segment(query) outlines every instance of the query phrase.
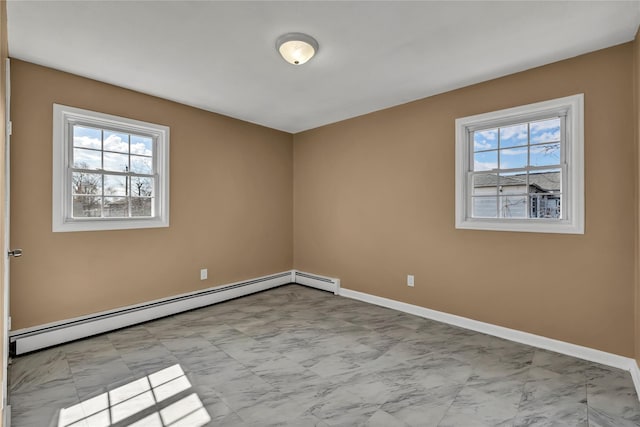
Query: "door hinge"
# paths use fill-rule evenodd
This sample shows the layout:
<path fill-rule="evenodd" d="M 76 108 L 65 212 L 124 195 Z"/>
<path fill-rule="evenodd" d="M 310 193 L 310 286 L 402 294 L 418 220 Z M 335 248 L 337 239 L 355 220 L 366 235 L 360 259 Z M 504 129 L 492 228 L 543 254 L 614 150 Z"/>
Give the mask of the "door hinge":
<path fill-rule="evenodd" d="M 12 123 L 13 122 L 9 121 L 7 123 L 7 132 L 10 137 L 12 134 Z"/>
<path fill-rule="evenodd" d="M 12 325 L 12 320 L 11 316 L 9 316 L 7 322 L 7 330 L 11 331 Z"/>

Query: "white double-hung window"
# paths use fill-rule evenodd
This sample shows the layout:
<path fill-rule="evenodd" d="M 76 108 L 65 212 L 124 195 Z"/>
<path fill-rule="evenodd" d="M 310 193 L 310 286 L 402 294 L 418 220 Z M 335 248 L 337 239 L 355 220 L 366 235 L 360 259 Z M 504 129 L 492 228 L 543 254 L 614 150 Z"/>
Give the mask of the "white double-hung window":
<path fill-rule="evenodd" d="M 78 231 L 162 227 L 169 226 L 169 127 L 86 110 L 54 104 L 53 123 L 53 231 Z"/>
<path fill-rule="evenodd" d="M 583 94 L 457 119 L 456 124 L 456 228 L 487 230 L 565 233 L 584 234 L 583 112 Z"/>

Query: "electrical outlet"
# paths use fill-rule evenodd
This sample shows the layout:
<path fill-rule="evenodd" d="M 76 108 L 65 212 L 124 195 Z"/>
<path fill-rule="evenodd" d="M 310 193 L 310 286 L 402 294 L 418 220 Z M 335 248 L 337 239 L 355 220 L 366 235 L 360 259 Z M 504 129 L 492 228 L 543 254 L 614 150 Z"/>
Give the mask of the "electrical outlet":
<path fill-rule="evenodd" d="M 414 287 L 414 275 L 407 275 L 407 286 L 412 287 Z"/>
<path fill-rule="evenodd" d="M 208 277 L 208 269 L 201 269 L 200 272 L 200 280 L 206 280 Z"/>

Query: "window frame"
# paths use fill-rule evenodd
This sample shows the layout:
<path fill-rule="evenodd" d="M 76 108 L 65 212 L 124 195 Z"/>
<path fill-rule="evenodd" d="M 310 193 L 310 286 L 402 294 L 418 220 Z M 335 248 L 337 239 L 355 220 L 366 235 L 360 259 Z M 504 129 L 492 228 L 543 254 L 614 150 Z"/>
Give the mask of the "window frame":
<path fill-rule="evenodd" d="M 170 130 L 168 126 L 161 125 L 59 104 L 53 104 L 53 167 L 52 210 L 52 232 L 93 231 L 169 227 L 169 152 Z M 154 182 L 154 217 L 106 217 L 72 218 L 73 196 L 71 191 L 72 177 L 73 140 L 72 129 L 74 125 L 84 125 L 106 130 L 152 137 L 154 142 L 153 166 Z M 103 174 L 108 171 L 100 170 L 99 173 Z"/>
<path fill-rule="evenodd" d="M 584 93 L 570 96 L 461 118 L 455 120 L 456 143 L 455 148 L 455 229 L 576 234 L 584 234 Z M 471 135 L 475 131 L 524 123 L 554 116 L 564 116 L 564 139 L 561 143 L 561 180 L 562 208 L 563 219 L 537 218 L 472 218 L 470 212 L 472 185 L 470 177 L 472 172 L 473 154 Z M 509 169 L 495 169 L 497 174 Z"/>

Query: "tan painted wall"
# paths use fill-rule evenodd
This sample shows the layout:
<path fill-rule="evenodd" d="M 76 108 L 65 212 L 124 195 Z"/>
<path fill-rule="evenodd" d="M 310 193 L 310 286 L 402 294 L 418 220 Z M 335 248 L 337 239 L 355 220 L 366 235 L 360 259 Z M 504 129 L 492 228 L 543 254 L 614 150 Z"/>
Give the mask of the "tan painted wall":
<path fill-rule="evenodd" d="M 4 0 L 0 2 L 0 246 L 4 247 L 4 242 L 5 236 L 4 232 L 5 208 L 5 155 L 6 131 L 5 127 L 6 119 L 5 99 L 6 95 L 6 75 L 5 62 L 8 56 L 7 18 L 6 9 L 6 3 Z M 0 323 L 4 325 L 6 313 L 4 311 L 4 294 L 3 290 L 4 286 L 0 286 Z M 4 354 L 6 344 L 3 325 L 0 329 L 0 355 Z M 3 281 L 4 274 L 6 266 L 6 256 L 0 257 L 0 281 Z M 3 377 L 6 371 L 6 365 L 0 369 L 0 381 L 3 381 Z M 0 401 L 4 401 L 6 391 L 3 387 L 0 391 Z M 0 412 L 0 427 L 2 427 L 4 419 L 4 407 Z"/>
<path fill-rule="evenodd" d="M 339 277 L 343 287 L 628 356 L 634 355 L 634 304 L 635 156 L 632 81 L 632 44 L 615 47 L 294 135 L 294 265 L 297 269 Z M 454 119 L 461 117 L 578 93 L 585 93 L 586 227 L 585 235 L 565 235 L 455 230 L 454 225 Z M 406 287 L 406 274 L 415 274 L 415 288 Z"/>
<path fill-rule="evenodd" d="M 13 127 L 11 169 L 11 245 L 24 248 L 24 256 L 11 264 L 11 309 L 14 329 L 19 329 L 286 270 L 292 268 L 292 139 L 291 135 L 58 71 L 15 60 L 12 64 L 12 111 Z M 53 102 L 166 125 L 171 127 L 170 166 L 170 227 L 142 230 L 57 233 L 51 232 L 52 106 Z M 209 268 L 209 280 L 199 281 L 199 268 Z"/>

